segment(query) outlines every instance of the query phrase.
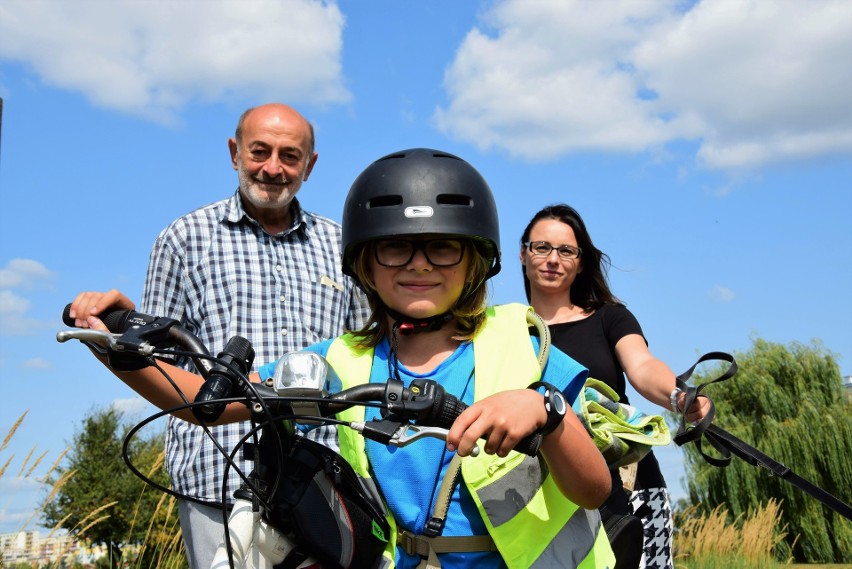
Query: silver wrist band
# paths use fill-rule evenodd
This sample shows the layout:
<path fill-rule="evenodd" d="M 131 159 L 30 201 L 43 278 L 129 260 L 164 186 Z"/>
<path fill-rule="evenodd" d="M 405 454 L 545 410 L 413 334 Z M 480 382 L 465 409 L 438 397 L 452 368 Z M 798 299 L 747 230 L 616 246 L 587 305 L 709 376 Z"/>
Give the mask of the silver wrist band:
<path fill-rule="evenodd" d="M 682 392 L 681 388 L 677 388 L 671 392 L 670 399 L 670 403 L 672 411 L 676 413 L 680 413 L 681 412 L 678 407 L 678 402 L 679 396 Z"/>

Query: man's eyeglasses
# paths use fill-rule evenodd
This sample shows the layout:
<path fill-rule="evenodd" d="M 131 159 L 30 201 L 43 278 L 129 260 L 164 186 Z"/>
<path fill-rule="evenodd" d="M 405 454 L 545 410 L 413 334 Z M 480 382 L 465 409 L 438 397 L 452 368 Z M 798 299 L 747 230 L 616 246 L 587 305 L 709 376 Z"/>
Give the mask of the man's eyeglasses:
<path fill-rule="evenodd" d="M 580 248 L 569 245 L 563 245 L 555 246 L 546 241 L 535 241 L 533 242 L 523 242 L 523 246 L 527 247 L 532 254 L 537 256 L 546 257 L 550 255 L 551 251 L 555 249 L 559 257 L 564 260 L 578 259 L 583 252 Z"/>
<path fill-rule="evenodd" d="M 381 265 L 387 267 L 400 267 L 409 264 L 417 251 L 422 251 L 430 264 L 439 267 L 447 267 L 459 264 L 463 258 L 464 244 L 462 240 L 441 238 L 426 240 L 385 239 L 378 241 L 375 248 L 375 259 Z"/>

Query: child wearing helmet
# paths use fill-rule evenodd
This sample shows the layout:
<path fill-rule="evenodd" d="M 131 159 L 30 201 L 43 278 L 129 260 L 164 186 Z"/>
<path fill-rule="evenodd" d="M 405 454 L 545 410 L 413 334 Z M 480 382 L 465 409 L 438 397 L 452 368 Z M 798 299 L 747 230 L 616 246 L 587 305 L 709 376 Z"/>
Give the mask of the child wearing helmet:
<path fill-rule="evenodd" d="M 488 184 L 471 165 L 455 156 L 430 149 L 412 149 L 385 156 L 369 166 L 355 181 L 345 203 L 343 222 L 344 271 L 355 278 L 368 295 L 373 315 L 365 327 L 309 348 L 325 357 L 347 387 L 373 381 L 432 379 L 469 406 L 454 422 L 445 442 L 429 438 L 399 449 L 368 440 L 342 426 L 338 430 L 340 453 L 362 478 L 370 480 L 380 489 L 392 531 L 384 555 L 376 567 L 540 567 L 612 567 L 614 560 L 596 508 L 609 496 L 610 478 L 605 461 L 574 414 L 565 412 L 582 388 L 587 370 L 554 348 L 543 370 L 536 358 L 539 340 L 528 333 L 528 307 L 520 305 L 486 306 L 486 281 L 500 270 L 499 235 L 496 207 Z M 115 290 L 108 293 L 81 293 L 71 307 L 79 325 L 104 329 L 95 315 L 110 305 L 130 309 L 134 304 Z M 115 374 L 162 409 L 179 405 L 172 387 L 149 369 Z M 435 526 L 433 513 L 445 478 L 457 476 L 443 520 Z M 536 432 L 544 434 L 538 458 L 512 451 L 518 441 Z M 182 370 L 169 370 L 183 390 L 192 397 L 203 380 Z M 347 421 L 368 421 L 379 412 L 356 405 L 338 417 Z M 245 420 L 245 406 L 231 404 L 219 421 Z M 259 378 L 271 377 L 275 363 L 260 367 Z M 454 454 L 462 457 L 458 474 L 451 469 Z M 485 451 L 473 456 L 477 444 Z"/>

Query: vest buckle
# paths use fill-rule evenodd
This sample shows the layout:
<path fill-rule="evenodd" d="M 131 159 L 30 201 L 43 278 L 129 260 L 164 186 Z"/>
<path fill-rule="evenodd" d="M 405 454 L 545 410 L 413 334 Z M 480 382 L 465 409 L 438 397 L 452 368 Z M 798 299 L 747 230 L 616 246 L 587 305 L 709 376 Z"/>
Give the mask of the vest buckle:
<path fill-rule="evenodd" d="M 441 535 L 443 531 L 445 524 L 445 519 L 437 517 L 433 517 L 426 522 L 423 532 L 423 535 L 430 537 L 435 537 Z"/>

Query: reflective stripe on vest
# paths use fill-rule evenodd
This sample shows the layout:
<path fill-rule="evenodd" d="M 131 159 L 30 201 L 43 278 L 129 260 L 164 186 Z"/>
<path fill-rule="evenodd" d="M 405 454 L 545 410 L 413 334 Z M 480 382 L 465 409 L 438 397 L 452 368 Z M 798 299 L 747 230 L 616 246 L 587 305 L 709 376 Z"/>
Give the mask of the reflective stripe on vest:
<path fill-rule="evenodd" d="M 481 453 L 479 457 L 462 461 L 462 475 L 508 567 L 608 567 L 615 562 L 597 510 L 588 511 L 579 507 L 564 496 L 549 473 L 543 457 L 531 457 L 513 452 L 503 459 Z M 475 339 L 475 392 L 477 401 L 499 391 L 525 388 L 531 383 L 540 379 L 541 371 L 534 350 L 528 348 L 530 340 L 526 317 L 529 307 L 515 304 L 494 308 L 484 326 Z"/>
<path fill-rule="evenodd" d="M 495 543 L 508 567 L 558 567 L 603 568 L 612 566 L 614 558 L 597 512 L 584 510 L 566 498 L 557 487 L 541 457 L 531 457 L 514 452 L 503 458 L 481 452 L 478 457 L 467 457 L 462 460 L 462 477 Z M 474 397 L 477 401 L 501 391 L 524 388 L 540 378 L 541 372 L 535 353 L 531 348 L 526 315 L 531 308 L 517 304 L 489 308 L 485 324 L 474 339 Z M 369 381 L 374 350 L 355 350 L 351 337 L 344 336 L 332 342 L 326 358 L 342 379 L 343 389 Z M 370 477 L 363 438 L 349 429 L 339 428 L 341 453 L 362 476 Z M 339 418 L 349 421 L 363 421 L 364 407 L 356 406 L 341 414 Z M 396 525 L 389 515 L 394 535 Z"/>

